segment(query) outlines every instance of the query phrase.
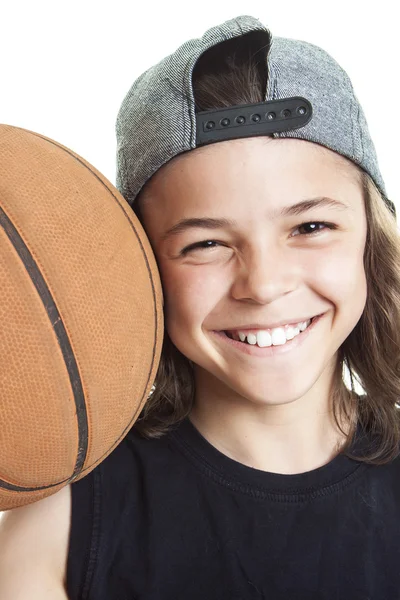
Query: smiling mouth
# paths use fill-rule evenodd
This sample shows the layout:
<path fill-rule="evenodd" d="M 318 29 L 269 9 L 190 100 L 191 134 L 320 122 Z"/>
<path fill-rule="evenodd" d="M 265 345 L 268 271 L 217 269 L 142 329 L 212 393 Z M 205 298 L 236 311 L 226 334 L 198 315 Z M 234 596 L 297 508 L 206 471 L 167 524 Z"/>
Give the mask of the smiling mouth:
<path fill-rule="evenodd" d="M 266 347 L 283 345 L 300 335 L 302 332 L 306 330 L 317 317 L 317 315 L 308 320 L 297 324 L 294 326 L 288 326 L 278 327 L 271 330 L 264 330 L 242 331 L 238 330 L 232 331 L 222 331 L 229 338 L 235 341 L 248 345 L 256 345 L 259 347 Z"/>

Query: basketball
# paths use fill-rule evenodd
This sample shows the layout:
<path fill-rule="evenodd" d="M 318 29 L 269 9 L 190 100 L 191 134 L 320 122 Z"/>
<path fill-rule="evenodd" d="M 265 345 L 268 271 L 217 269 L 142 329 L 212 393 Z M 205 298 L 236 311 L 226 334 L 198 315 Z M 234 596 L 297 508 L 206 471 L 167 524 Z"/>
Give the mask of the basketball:
<path fill-rule="evenodd" d="M 84 477 L 114 449 L 132 427 L 151 391 L 159 361 L 163 335 L 162 292 L 157 267 L 150 244 L 137 218 L 120 193 L 91 165 L 72 151 L 41 135 L 15 127 L 0 124 L 0 511 L 31 503 L 56 492 L 63 486 Z"/>

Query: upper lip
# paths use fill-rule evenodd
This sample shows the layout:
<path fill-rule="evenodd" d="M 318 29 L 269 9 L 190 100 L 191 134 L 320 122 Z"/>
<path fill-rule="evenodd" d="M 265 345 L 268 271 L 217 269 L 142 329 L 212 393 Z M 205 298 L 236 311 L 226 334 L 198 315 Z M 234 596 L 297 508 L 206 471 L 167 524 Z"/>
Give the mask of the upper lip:
<path fill-rule="evenodd" d="M 258 330 L 263 330 L 272 329 L 283 326 L 288 325 L 294 325 L 312 319 L 319 315 L 315 315 L 308 317 L 295 319 L 285 320 L 278 321 L 272 324 L 267 325 L 258 323 L 247 324 L 224 329 L 221 331 L 235 331 Z"/>

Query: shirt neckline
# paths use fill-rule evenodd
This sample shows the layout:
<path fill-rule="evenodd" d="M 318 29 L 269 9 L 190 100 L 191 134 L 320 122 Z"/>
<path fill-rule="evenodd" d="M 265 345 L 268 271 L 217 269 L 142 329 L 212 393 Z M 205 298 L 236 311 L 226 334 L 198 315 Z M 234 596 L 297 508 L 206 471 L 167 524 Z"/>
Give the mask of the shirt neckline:
<path fill-rule="evenodd" d="M 305 496 L 326 494 L 349 482 L 357 475 L 361 474 L 369 465 L 350 458 L 341 452 L 328 463 L 313 470 L 298 474 L 279 474 L 256 469 L 238 462 L 224 454 L 205 439 L 187 417 L 180 424 L 178 428 L 171 432 L 172 437 L 189 460 L 206 475 L 230 488 L 257 494 L 284 497 Z M 369 443 L 359 424 L 350 450 L 359 456 Z"/>

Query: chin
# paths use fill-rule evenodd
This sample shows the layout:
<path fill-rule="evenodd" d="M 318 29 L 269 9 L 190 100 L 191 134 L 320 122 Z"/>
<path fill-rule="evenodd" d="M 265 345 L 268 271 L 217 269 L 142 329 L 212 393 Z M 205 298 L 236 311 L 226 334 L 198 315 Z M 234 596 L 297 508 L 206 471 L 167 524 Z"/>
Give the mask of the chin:
<path fill-rule="evenodd" d="M 283 383 L 269 380 L 265 382 L 259 380 L 255 384 L 254 377 L 253 382 L 234 381 L 224 378 L 223 382 L 236 395 L 242 398 L 247 402 L 262 406 L 282 405 L 291 403 L 305 396 L 317 383 L 318 377 L 305 380 L 288 381 Z"/>

